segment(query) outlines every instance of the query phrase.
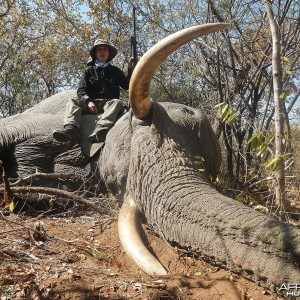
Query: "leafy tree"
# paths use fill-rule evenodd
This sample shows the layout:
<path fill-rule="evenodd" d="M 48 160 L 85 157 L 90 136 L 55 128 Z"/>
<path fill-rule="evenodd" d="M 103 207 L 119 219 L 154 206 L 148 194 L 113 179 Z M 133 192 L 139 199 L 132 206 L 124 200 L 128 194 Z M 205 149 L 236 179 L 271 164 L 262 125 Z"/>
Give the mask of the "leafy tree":
<path fill-rule="evenodd" d="M 38 0 L 34 1 L 16 0 L 11 8 L 0 20 L 1 25 L 0 32 L 1 39 L 6 42 L 1 43 L 0 56 L 0 90 L 1 116 L 7 116 L 22 111 L 43 99 L 59 91 L 76 87 L 80 76 L 89 58 L 88 51 L 96 38 L 107 38 L 107 23 L 101 22 L 98 15 L 97 22 L 93 23 L 93 18 L 96 19 L 97 11 L 90 11 L 83 15 L 81 11 L 83 6 L 87 4 L 83 1 L 56 1 Z M 124 23 L 120 22 L 113 30 L 118 31 Z M 114 39 L 118 40 L 120 34 Z"/>

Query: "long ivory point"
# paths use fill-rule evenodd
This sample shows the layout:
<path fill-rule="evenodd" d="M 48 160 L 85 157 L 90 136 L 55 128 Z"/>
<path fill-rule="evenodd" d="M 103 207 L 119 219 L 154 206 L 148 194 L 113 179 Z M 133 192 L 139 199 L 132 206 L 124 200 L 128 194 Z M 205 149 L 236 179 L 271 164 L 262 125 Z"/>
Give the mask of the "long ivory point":
<path fill-rule="evenodd" d="M 149 93 L 151 81 L 157 68 L 163 63 L 166 58 L 180 47 L 196 38 L 229 28 L 231 24 L 223 23 L 208 23 L 187 28 L 174 33 L 161 40 L 148 50 L 140 59 L 131 77 L 129 89 L 129 96 L 131 107 L 135 117 L 142 119 L 146 118 L 150 115 L 152 106 Z"/>
<path fill-rule="evenodd" d="M 128 256 L 135 262 L 142 271 L 149 275 L 166 275 L 167 273 L 163 266 L 161 264 L 149 251 L 144 244 L 141 237 L 140 232 L 141 229 L 139 217 L 139 211 L 132 197 L 129 194 L 125 199 L 120 211 L 118 219 L 118 231 L 120 240 L 123 247 Z"/>

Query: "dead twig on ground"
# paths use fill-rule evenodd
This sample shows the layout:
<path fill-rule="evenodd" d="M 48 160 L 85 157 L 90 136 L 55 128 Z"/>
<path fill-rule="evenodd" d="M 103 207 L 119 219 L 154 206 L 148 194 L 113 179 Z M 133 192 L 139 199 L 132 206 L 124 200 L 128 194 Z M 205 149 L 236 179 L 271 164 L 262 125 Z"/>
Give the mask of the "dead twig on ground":
<path fill-rule="evenodd" d="M 39 233 L 38 228 L 34 228 L 23 224 L 19 222 L 18 222 L 8 219 L 2 215 L 0 213 L 0 219 L 5 221 L 7 223 L 12 227 L 11 224 L 17 225 L 20 227 L 16 228 L 13 228 L 10 230 L 2 232 L 0 232 L 0 235 L 6 234 L 14 231 L 25 230 L 27 231 L 29 236 L 30 236 L 30 231 L 32 231 L 34 233 Z"/>
<path fill-rule="evenodd" d="M 94 210 L 98 212 L 103 213 L 103 209 L 97 205 L 86 199 L 85 199 L 78 195 L 73 192 L 63 191 L 58 189 L 45 187 L 11 187 L 10 190 L 14 193 L 40 193 L 44 194 L 57 196 L 60 197 L 60 200 L 65 201 L 70 201 L 77 202 L 84 205 L 89 207 Z M 0 188 L 0 193 L 5 191 L 5 188 Z"/>
<path fill-rule="evenodd" d="M 73 174 L 52 174 L 36 172 L 36 173 L 20 179 L 10 185 L 11 186 L 18 186 L 22 184 L 29 183 L 33 183 L 31 182 L 35 179 L 68 179 L 73 180 L 77 177 Z"/>
<path fill-rule="evenodd" d="M 34 186 L 24 187 L 26 186 L 19 187 L 17 186 L 26 183 L 32 183 L 33 179 L 58 179 L 56 178 L 65 179 L 71 179 L 71 180 L 75 179 L 75 174 L 52 174 L 42 173 L 36 172 L 36 173 L 20 179 L 14 183 L 10 185 L 6 176 L 4 168 L 2 166 L 0 161 L 0 167 L 2 171 L 3 175 L 4 188 L 0 188 L 0 193 L 4 192 L 4 205 L 10 203 L 14 197 L 13 193 L 41 193 L 49 195 L 54 195 L 62 198 L 59 200 L 69 200 L 80 203 L 89 207 L 98 212 L 102 213 L 103 209 L 89 201 L 72 192 L 63 191 L 58 189 L 45 187 L 32 187 Z M 10 198 L 8 200 L 6 195 Z M 1 202 L 0 205 L 1 208 Z"/>

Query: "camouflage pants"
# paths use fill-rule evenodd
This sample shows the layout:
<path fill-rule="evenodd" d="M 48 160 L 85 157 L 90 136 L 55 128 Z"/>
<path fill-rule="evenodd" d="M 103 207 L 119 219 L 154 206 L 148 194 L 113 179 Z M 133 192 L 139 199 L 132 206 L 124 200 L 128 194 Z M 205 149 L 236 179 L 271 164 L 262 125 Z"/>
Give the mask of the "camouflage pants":
<path fill-rule="evenodd" d="M 122 101 L 118 99 L 95 99 L 93 102 L 96 104 L 98 112 L 102 114 L 98 120 L 96 125 L 101 125 L 106 127 L 111 128 L 114 124 L 123 111 L 124 110 Z M 66 104 L 66 110 L 64 120 L 64 125 L 70 124 L 75 125 L 79 130 L 80 128 L 83 114 L 89 114 L 88 107 L 87 103 L 84 102 L 77 98 L 73 98 Z"/>

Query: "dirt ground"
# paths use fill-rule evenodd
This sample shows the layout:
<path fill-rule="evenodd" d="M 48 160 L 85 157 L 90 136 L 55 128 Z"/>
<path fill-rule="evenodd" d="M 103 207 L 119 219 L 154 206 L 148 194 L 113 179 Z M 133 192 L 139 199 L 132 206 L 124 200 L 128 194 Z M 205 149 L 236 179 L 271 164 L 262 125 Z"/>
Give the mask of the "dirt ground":
<path fill-rule="evenodd" d="M 117 230 L 117 216 L 97 213 L 88 211 L 72 213 L 41 215 L 34 217 L 30 215 L 5 213 L 0 212 L 0 300 L 17 299 L 40 299 L 81 300 L 85 299 L 112 300 L 138 299 L 145 300 L 211 300 L 224 299 L 228 300 L 239 299 L 247 300 L 284 299 L 274 293 L 243 277 L 182 254 L 173 249 L 164 241 L 157 237 L 144 225 L 146 235 L 157 256 L 169 273 L 168 275 L 159 277 L 150 277 L 141 272 L 127 256 L 120 245 Z"/>

